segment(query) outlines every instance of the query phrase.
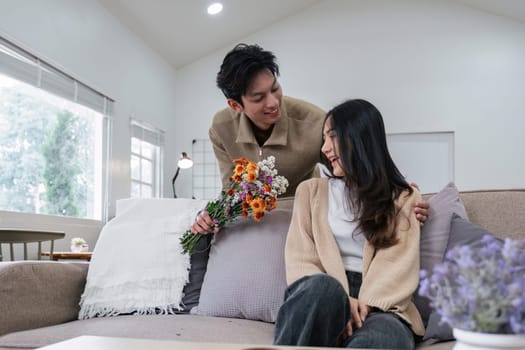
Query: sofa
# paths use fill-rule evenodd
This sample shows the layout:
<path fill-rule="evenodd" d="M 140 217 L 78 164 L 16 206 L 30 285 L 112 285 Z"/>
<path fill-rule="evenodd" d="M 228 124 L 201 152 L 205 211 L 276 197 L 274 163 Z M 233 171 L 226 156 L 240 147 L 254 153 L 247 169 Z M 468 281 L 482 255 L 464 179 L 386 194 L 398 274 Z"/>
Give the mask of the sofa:
<path fill-rule="evenodd" d="M 0 349 L 32 349 L 83 335 L 89 335 L 188 341 L 263 344 L 272 344 L 274 323 L 238 318 L 207 316 L 191 314 L 135 315 L 121 315 L 113 317 L 100 317 L 78 320 L 79 301 L 85 285 L 89 264 L 83 263 L 39 261 L 0 262 Z M 464 191 L 459 193 L 470 222 L 480 226 L 500 237 L 525 237 L 525 189 L 511 189 L 507 190 Z M 433 338 L 416 344 L 418 349 L 452 349 L 454 341 L 438 342 Z M 428 194 L 423 197 L 430 200 L 435 194 Z M 431 208 L 439 205 L 431 203 Z"/>

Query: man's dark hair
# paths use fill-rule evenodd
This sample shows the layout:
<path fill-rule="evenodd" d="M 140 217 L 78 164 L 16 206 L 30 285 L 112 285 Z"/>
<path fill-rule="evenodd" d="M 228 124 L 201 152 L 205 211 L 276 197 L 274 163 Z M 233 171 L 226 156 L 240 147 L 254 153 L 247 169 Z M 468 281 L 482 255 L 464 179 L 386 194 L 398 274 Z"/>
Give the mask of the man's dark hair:
<path fill-rule="evenodd" d="M 218 73 L 216 81 L 218 86 L 226 97 L 234 100 L 242 105 L 242 101 L 241 97 L 245 94 L 251 82 L 260 71 L 268 69 L 275 77 L 279 76 L 279 68 L 277 63 L 275 62 L 276 58 L 272 52 L 263 50 L 259 45 L 249 45 L 241 43 L 235 46 L 225 57 Z"/>

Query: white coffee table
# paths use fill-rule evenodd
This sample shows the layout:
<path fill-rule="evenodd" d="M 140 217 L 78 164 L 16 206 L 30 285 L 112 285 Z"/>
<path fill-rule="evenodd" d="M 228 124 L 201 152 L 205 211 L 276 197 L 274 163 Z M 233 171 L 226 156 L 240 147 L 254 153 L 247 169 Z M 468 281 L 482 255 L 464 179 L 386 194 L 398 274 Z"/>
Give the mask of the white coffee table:
<path fill-rule="evenodd" d="M 94 350 L 92 349 L 101 350 L 173 350 L 283 350 L 288 349 L 301 350 L 309 350 L 334 349 L 332 348 L 298 347 L 262 345 L 230 344 L 226 343 L 211 343 L 159 340 L 124 338 L 93 336 L 81 336 L 75 338 L 40 348 L 42 350 Z"/>

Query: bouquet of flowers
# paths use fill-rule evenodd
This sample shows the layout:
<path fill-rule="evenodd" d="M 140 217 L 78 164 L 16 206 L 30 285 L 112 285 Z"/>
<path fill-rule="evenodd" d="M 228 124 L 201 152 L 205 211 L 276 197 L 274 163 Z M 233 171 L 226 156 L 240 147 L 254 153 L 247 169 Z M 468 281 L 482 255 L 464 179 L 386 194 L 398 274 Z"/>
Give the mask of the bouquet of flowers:
<path fill-rule="evenodd" d="M 481 244 L 473 246 L 459 246 L 452 249 L 448 252 L 443 263 L 437 265 L 433 268 L 432 275 L 427 271 L 421 270 L 420 295 L 427 297 L 431 300 L 431 305 L 441 317 L 441 322 L 448 323 L 451 327 L 474 332 L 509 334 L 525 334 L 525 239 L 517 240 L 507 239 L 502 242 L 491 236 L 487 235 L 482 238 Z"/>
<path fill-rule="evenodd" d="M 232 176 L 230 185 L 228 189 L 221 192 L 219 198 L 208 203 L 206 209 L 216 225 L 221 228 L 226 224 L 232 222 L 239 216 L 246 217 L 252 217 L 257 221 L 261 220 L 266 211 L 270 211 L 277 207 L 276 200 L 278 195 L 283 194 L 288 186 L 288 181 L 285 177 L 278 175 L 275 166 L 275 157 L 271 156 L 257 163 L 249 161 L 244 158 L 240 158 L 233 161 L 236 165 Z M 188 229 L 180 239 L 184 253 L 194 254 L 196 243 L 204 236 L 199 234 L 194 234 Z"/>

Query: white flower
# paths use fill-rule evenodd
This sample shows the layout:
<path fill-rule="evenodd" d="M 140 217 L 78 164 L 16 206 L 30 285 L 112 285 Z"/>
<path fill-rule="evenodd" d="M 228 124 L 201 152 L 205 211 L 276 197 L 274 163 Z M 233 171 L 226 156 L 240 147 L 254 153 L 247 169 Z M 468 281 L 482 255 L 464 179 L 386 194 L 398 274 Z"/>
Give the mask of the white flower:
<path fill-rule="evenodd" d="M 71 245 L 77 246 L 81 246 L 87 243 L 84 239 L 79 237 L 76 237 L 71 239 Z"/>

